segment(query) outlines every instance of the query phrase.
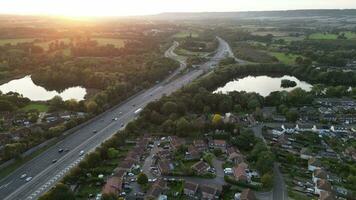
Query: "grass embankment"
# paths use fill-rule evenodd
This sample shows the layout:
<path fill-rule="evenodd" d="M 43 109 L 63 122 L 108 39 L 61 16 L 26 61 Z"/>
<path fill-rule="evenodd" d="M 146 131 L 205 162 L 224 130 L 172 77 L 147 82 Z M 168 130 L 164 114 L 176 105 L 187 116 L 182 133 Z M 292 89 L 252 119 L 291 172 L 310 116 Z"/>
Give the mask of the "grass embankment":
<path fill-rule="evenodd" d="M 309 39 L 320 40 L 334 40 L 338 39 L 338 35 L 337 34 L 327 33 L 314 33 L 308 36 Z M 356 33 L 350 32 L 344 32 L 345 37 L 348 39 L 356 39 Z"/>

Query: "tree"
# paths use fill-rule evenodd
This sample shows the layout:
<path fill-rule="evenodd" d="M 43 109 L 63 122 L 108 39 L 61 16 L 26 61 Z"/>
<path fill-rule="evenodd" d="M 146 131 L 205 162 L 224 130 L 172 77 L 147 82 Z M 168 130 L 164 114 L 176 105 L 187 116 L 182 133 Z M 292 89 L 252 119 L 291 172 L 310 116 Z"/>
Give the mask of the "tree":
<path fill-rule="evenodd" d="M 75 198 L 74 193 L 70 190 L 68 186 L 62 183 L 58 183 L 54 188 L 39 198 L 39 200 L 75 200 Z"/>
<path fill-rule="evenodd" d="M 179 118 L 176 124 L 177 128 L 177 133 L 182 136 L 186 136 L 188 135 L 187 132 L 189 132 L 191 127 L 191 124 L 183 117 Z"/>
<path fill-rule="evenodd" d="M 294 122 L 298 120 L 299 116 L 298 112 L 294 110 L 290 110 L 286 112 L 286 119 L 291 122 Z"/>
<path fill-rule="evenodd" d="M 264 188 L 271 188 L 273 185 L 273 175 L 270 173 L 266 173 L 261 177 L 261 181 Z"/>
<path fill-rule="evenodd" d="M 114 148 L 109 148 L 108 151 L 108 157 L 112 159 L 114 158 L 118 158 L 117 157 L 119 153 L 119 151 Z"/>
<path fill-rule="evenodd" d="M 248 131 L 243 131 L 238 137 L 232 141 L 234 145 L 236 145 L 239 149 L 244 150 L 251 150 L 255 143 L 256 143 L 256 139 L 252 132 Z"/>
<path fill-rule="evenodd" d="M 148 182 L 148 178 L 146 174 L 142 173 L 140 173 L 139 175 L 138 173 L 137 179 L 137 183 L 141 185 L 142 186 L 147 184 Z"/>
<path fill-rule="evenodd" d="M 85 105 L 87 112 L 94 113 L 97 111 L 98 107 L 97 103 L 94 101 L 90 101 L 85 104 Z"/>
<path fill-rule="evenodd" d="M 173 102 L 169 101 L 165 103 L 164 104 L 162 108 L 162 112 L 166 115 L 173 114 L 171 113 L 176 113 L 177 111 L 177 104 Z"/>
<path fill-rule="evenodd" d="M 49 104 L 51 108 L 51 110 L 58 110 L 64 107 L 64 103 L 62 97 L 58 96 L 56 96 L 52 98 L 49 102 Z"/>
<path fill-rule="evenodd" d="M 213 126 L 214 125 L 218 125 L 222 123 L 222 116 L 219 114 L 214 114 L 212 121 Z"/>
<path fill-rule="evenodd" d="M 263 153 L 262 151 L 258 157 L 256 164 L 256 167 L 260 174 L 264 174 L 270 172 L 272 172 L 274 163 L 274 157 L 272 153 L 268 151 L 264 151 Z"/>
<path fill-rule="evenodd" d="M 0 111 L 8 111 L 12 112 L 12 111 L 16 110 L 16 106 L 11 103 L 11 102 L 4 100 L 0 100 Z"/>

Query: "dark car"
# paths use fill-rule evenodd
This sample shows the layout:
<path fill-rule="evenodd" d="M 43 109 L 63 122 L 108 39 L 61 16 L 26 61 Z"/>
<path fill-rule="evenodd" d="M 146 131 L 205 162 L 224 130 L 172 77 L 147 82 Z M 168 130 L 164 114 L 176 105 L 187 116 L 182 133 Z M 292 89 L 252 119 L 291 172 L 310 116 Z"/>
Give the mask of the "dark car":
<path fill-rule="evenodd" d="M 59 149 L 58 152 L 61 153 L 65 150 L 62 149 Z"/>

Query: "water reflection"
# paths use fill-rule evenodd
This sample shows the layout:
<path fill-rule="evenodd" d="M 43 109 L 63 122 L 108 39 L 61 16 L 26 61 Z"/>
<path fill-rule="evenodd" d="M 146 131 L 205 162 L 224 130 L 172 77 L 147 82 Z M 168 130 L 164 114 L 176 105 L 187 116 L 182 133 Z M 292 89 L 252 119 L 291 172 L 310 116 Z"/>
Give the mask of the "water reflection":
<path fill-rule="evenodd" d="M 31 76 L 26 76 L 20 79 L 16 79 L 2 85 L 0 85 L 0 90 L 2 93 L 15 92 L 16 92 L 34 101 L 44 101 L 52 99 L 55 95 L 61 96 L 64 100 L 75 99 L 79 101 L 79 100 L 83 100 L 86 94 L 86 89 L 78 86 L 79 87 L 71 87 L 64 90 L 63 92 L 59 93 L 56 91 L 49 91 L 44 88 L 33 83 Z"/>
<path fill-rule="evenodd" d="M 278 91 L 290 91 L 298 87 L 299 87 L 307 91 L 310 91 L 312 87 L 313 86 L 308 83 L 303 81 L 298 80 L 296 77 L 288 76 L 279 77 L 261 76 L 248 76 L 243 78 L 228 82 L 225 86 L 219 88 L 214 92 L 218 92 L 227 93 L 233 91 L 239 91 L 254 92 L 258 93 L 262 96 L 268 96 L 271 92 Z M 287 88 L 282 88 L 281 85 L 281 80 L 286 79 L 297 82 L 297 87 Z"/>

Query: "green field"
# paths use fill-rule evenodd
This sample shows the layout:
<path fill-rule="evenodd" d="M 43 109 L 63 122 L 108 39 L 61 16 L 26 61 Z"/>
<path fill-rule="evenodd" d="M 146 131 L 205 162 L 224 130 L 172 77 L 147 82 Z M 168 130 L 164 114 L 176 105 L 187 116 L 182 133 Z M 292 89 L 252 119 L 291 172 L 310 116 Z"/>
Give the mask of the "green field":
<path fill-rule="evenodd" d="M 290 64 L 295 64 L 295 60 L 298 56 L 299 55 L 295 55 L 291 54 L 287 55 L 284 53 L 277 52 L 273 52 L 269 54 L 275 57 L 282 63 L 292 65 Z"/>
<path fill-rule="evenodd" d="M 175 38 L 185 38 L 190 36 L 190 33 L 193 38 L 196 38 L 200 35 L 196 32 L 186 31 L 182 31 L 172 36 Z"/>
<path fill-rule="evenodd" d="M 19 38 L 15 39 L 0 39 L 0 46 L 7 45 L 5 44 L 10 44 L 15 45 L 19 43 L 30 42 L 32 42 L 36 39 L 34 38 Z"/>
<path fill-rule="evenodd" d="M 48 106 L 44 104 L 38 103 L 32 103 L 28 105 L 21 109 L 22 110 L 26 112 L 27 111 L 34 110 L 38 110 L 40 112 L 47 112 L 48 110 Z"/>
<path fill-rule="evenodd" d="M 47 51 L 49 47 L 49 44 L 53 42 L 55 42 L 55 40 L 49 40 L 51 41 L 41 42 L 36 43 L 34 44 L 43 48 L 43 49 Z M 63 38 L 61 39 L 57 39 L 59 43 L 60 42 L 65 42 L 63 43 L 68 44 L 70 40 L 67 38 Z"/>
<path fill-rule="evenodd" d="M 338 36 L 337 34 L 323 33 L 316 33 L 309 35 L 309 39 L 322 40 L 336 40 Z M 349 32 L 345 32 L 345 35 L 347 39 L 356 39 L 356 33 Z"/>
<path fill-rule="evenodd" d="M 111 44 L 115 46 L 117 48 L 119 48 L 124 47 L 125 41 L 124 39 L 108 38 L 93 38 L 93 40 L 97 41 L 99 45 L 104 45 Z"/>

